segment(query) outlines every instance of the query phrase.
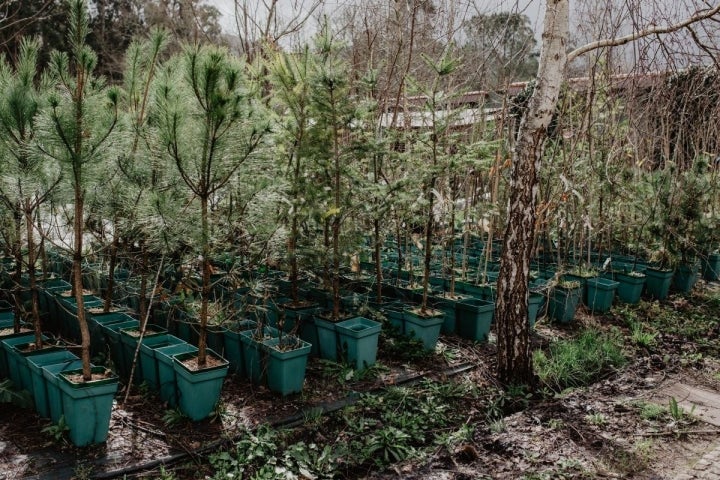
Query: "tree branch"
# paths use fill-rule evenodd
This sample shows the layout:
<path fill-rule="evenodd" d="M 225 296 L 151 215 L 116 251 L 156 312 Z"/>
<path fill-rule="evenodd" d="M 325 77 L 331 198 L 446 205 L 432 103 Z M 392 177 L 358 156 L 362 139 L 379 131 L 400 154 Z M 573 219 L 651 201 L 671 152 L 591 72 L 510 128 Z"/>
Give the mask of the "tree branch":
<path fill-rule="evenodd" d="M 720 12 L 720 3 L 710 9 L 700 11 L 689 17 L 677 23 L 667 26 L 654 26 L 620 37 L 600 40 L 589 43 L 570 52 L 567 57 L 567 63 L 584 54 L 600 48 L 620 46 L 650 35 L 654 35 L 671 33 L 703 20 L 713 17 Z"/>

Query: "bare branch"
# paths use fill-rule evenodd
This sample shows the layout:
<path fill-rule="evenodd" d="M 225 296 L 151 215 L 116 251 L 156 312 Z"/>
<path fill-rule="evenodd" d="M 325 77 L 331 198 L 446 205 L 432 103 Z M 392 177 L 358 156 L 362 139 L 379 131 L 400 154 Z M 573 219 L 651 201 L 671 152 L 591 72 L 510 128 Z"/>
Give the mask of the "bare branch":
<path fill-rule="evenodd" d="M 720 12 L 720 3 L 714 7 L 706 10 L 702 10 L 687 18 L 677 23 L 666 26 L 653 26 L 621 37 L 598 40 L 587 44 L 570 52 L 567 57 L 567 63 L 584 54 L 600 48 L 620 46 L 650 35 L 657 35 L 675 32 L 681 29 L 703 20 L 713 17 Z"/>

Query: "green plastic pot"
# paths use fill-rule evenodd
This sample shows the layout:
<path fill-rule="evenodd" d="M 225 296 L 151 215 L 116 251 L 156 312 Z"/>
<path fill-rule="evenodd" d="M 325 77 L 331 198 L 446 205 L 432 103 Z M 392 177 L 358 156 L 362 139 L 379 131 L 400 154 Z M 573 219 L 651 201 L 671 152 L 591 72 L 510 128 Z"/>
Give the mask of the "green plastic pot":
<path fill-rule="evenodd" d="M 257 327 L 257 322 L 250 320 L 241 320 L 230 325 L 224 332 L 225 338 L 224 342 L 225 346 L 225 358 L 229 363 L 229 368 L 231 373 L 235 373 L 241 376 L 245 377 L 245 369 L 243 355 L 243 346 L 241 338 L 241 332 L 253 329 Z"/>
<path fill-rule="evenodd" d="M 208 348 L 220 354 L 224 357 L 225 353 L 225 332 L 227 331 L 227 327 L 223 325 L 214 325 L 208 324 L 206 330 L 206 340 Z"/>
<path fill-rule="evenodd" d="M 129 320 L 101 325 L 102 331 L 106 340 L 115 369 L 119 377 L 127 379 L 130 373 L 129 366 L 131 359 L 126 359 L 124 348 L 121 341 L 120 333 L 120 329 L 125 328 L 137 328 L 139 324 L 138 320 L 131 319 Z"/>
<path fill-rule="evenodd" d="M 336 327 L 336 323 L 338 323 L 316 315 L 314 319 L 317 330 L 318 342 L 318 353 L 320 358 L 335 361 L 338 359 L 338 347 Z"/>
<path fill-rule="evenodd" d="M 20 332 L 16 333 L 10 333 L 3 335 L 0 339 L 0 378 L 9 378 L 9 374 L 8 361 L 6 350 L 3 345 L 5 340 L 9 340 L 18 337 L 25 337 L 29 339 L 24 342 L 31 341 L 34 339 L 34 335 L 31 331 L 24 327 Z M 10 328 L 13 326 L 10 325 L 6 328 Z"/>
<path fill-rule="evenodd" d="M 50 404 L 48 398 L 48 392 L 47 381 L 43 374 L 43 367 L 58 364 L 64 365 L 74 360 L 78 360 L 78 357 L 65 349 L 60 349 L 53 351 L 35 355 L 28 357 L 27 361 L 31 376 L 33 387 L 33 393 L 36 410 L 41 417 L 46 418 L 50 418 Z"/>
<path fill-rule="evenodd" d="M 45 327 L 53 331 L 59 331 L 60 329 L 57 306 L 57 301 L 54 292 L 69 290 L 71 287 L 70 283 L 58 278 L 45 281 L 39 291 L 39 308 L 41 312 L 47 313 L 47 319 L 44 323 Z"/>
<path fill-rule="evenodd" d="M 703 278 L 709 281 L 718 281 L 720 278 L 720 253 L 711 253 L 701 259 L 702 270 Z"/>
<path fill-rule="evenodd" d="M 64 372 L 76 370 L 82 368 L 82 361 L 77 358 L 58 363 L 43 366 L 41 370 L 45 382 L 50 418 L 53 423 L 57 424 L 63 415 L 62 393 L 59 384 L 58 374 Z"/>
<path fill-rule="evenodd" d="M 80 328 L 77 317 L 77 304 L 76 299 L 73 295 L 72 297 L 59 297 L 60 301 L 59 316 L 62 320 L 61 327 L 61 331 L 64 337 L 80 341 L 81 339 Z M 99 307 L 103 306 L 103 300 L 93 295 L 83 295 L 83 302 L 85 309 Z"/>
<path fill-rule="evenodd" d="M 529 294 L 528 309 L 528 324 L 531 329 L 534 328 L 536 322 L 540 311 L 544 303 L 545 296 L 539 293 L 532 292 Z"/>
<path fill-rule="evenodd" d="M 404 309 L 403 314 L 404 325 L 406 335 L 419 339 L 426 350 L 434 350 L 438 340 L 444 319 L 444 313 L 441 311 L 429 310 L 427 315 L 421 315 L 415 311 L 417 309 Z"/>
<path fill-rule="evenodd" d="M 240 333 L 240 338 L 243 345 L 243 357 L 246 377 L 254 383 L 258 384 L 262 383 L 265 372 L 265 354 L 264 343 L 265 341 L 278 336 L 278 330 L 272 327 L 264 327 L 263 332 L 263 338 L 260 339 L 256 338 L 257 334 L 256 329 L 244 331 Z"/>
<path fill-rule="evenodd" d="M 272 338 L 263 342 L 267 352 L 267 384 L 269 389 L 284 396 L 301 392 L 303 387 L 307 362 L 311 349 L 310 344 L 292 335 L 286 335 L 281 338 Z"/>
<path fill-rule="evenodd" d="M 336 331 L 338 335 L 338 341 L 344 358 L 358 370 L 364 369 L 375 364 L 376 360 L 378 340 L 381 329 L 381 323 L 362 317 L 356 317 L 336 323 Z"/>
<path fill-rule="evenodd" d="M 135 321 L 132 317 L 126 313 L 122 312 L 108 312 L 110 313 L 97 314 L 93 314 L 88 317 L 88 327 L 90 332 L 91 342 L 91 353 L 96 354 L 101 352 L 105 349 L 106 341 L 102 326 L 122 322 Z"/>
<path fill-rule="evenodd" d="M 646 280 L 646 275 L 643 273 L 637 273 L 632 275 L 628 273 L 622 273 L 616 272 L 614 275 L 614 279 L 618 282 L 617 297 L 623 302 L 630 304 L 636 304 L 639 302 Z"/>
<path fill-rule="evenodd" d="M 63 412 L 69 431 L 69 438 L 75 446 L 81 447 L 104 442 L 107 437 L 114 398 L 118 387 L 118 378 L 114 376 L 94 381 L 82 383 L 72 383 L 68 377 L 75 374 L 82 373 L 81 369 L 58 374 L 59 386 L 62 396 Z M 102 373 L 106 371 L 104 367 L 92 367 L 93 373 Z"/>
<path fill-rule="evenodd" d="M 139 364 L 141 371 L 141 379 L 146 382 L 149 388 L 154 391 L 159 391 L 160 385 L 158 370 L 158 362 L 155 355 L 155 349 L 187 343 L 181 339 L 166 333 L 144 337 L 140 346 L 139 359 Z"/>
<path fill-rule="evenodd" d="M 320 308 L 318 304 L 314 302 L 310 303 L 305 302 L 295 305 L 289 300 L 279 306 L 279 314 L 284 315 L 283 324 L 283 331 L 290 333 L 296 332 L 300 332 L 301 336 L 306 325 L 310 325 L 311 330 L 315 328 L 314 317 L 318 312 Z M 313 338 L 313 332 L 306 332 L 309 338 Z M 312 344 L 312 340 L 304 340 Z"/>
<path fill-rule="evenodd" d="M 644 272 L 646 276 L 645 286 L 645 290 L 648 295 L 659 300 L 664 300 L 668 295 L 670 286 L 672 282 L 673 274 L 673 270 L 663 270 L 649 267 Z"/>
<path fill-rule="evenodd" d="M 15 352 L 14 347 L 17 345 L 26 344 L 34 341 L 34 333 L 30 332 L 21 332 L 23 333 L 13 334 L 3 337 L 1 342 L 2 346 L 2 352 L 4 373 L 6 377 L 10 378 L 15 385 L 19 388 L 23 388 L 18 365 L 18 357 Z M 42 338 L 47 341 L 47 336 Z M 23 357 L 22 361 L 25 361 Z"/>
<path fill-rule="evenodd" d="M 405 335 L 405 325 L 403 317 L 403 309 L 402 304 L 398 304 L 400 305 L 389 307 L 382 310 L 392 328 L 397 330 L 400 335 Z"/>
<path fill-rule="evenodd" d="M 550 296 L 548 310 L 549 316 L 562 323 L 570 323 L 574 318 L 577 307 L 581 300 L 583 287 L 567 288 L 557 285 L 553 290 Z"/>
<path fill-rule="evenodd" d="M 564 280 L 569 281 L 575 281 L 580 283 L 581 289 L 581 301 L 584 305 L 589 306 L 588 287 L 587 289 L 588 281 L 593 279 L 600 278 L 596 275 L 592 276 L 584 276 L 572 274 L 564 274 Z"/>
<path fill-rule="evenodd" d="M 684 294 L 690 292 L 697 281 L 699 277 L 699 263 L 693 264 L 682 264 L 678 265 L 673 276 L 672 285 L 673 289 Z"/>
<path fill-rule="evenodd" d="M 0 329 L 11 328 L 14 326 L 14 322 L 15 316 L 13 311 L 2 311 L 0 314 Z"/>
<path fill-rule="evenodd" d="M 34 395 L 34 385 L 31 371 L 28 363 L 28 359 L 33 356 L 46 354 L 65 349 L 56 345 L 50 345 L 46 343 L 42 349 L 38 350 L 30 350 L 26 349 L 35 341 L 31 342 L 27 342 L 19 344 L 14 344 L 8 354 L 8 362 L 11 373 L 14 369 L 17 378 L 16 385 L 21 389 L 27 390 L 32 395 Z M 45 336 L 43 342 L 48 342 Z"/>
<path fill-rule="evenodd" d="M 443 322 L 441 328 L 441 332 L 446 334 L 455 333 L 457 328 L 456 313 L 456 305 L 461 300 L 441 296 L 432 298 L 433 308 L 440 310 L 444 313 Z M 473 297 L 469 297 L 464 299 L 466 300 Z"/>
<path fill-rule="evenodd" d="M 494 314 L 495 304 L 486 300 L 478 299 L 469 299 L 465 301 L 457 302 L 456 307 L 456 330 L 459 336 L 476 341 L 487 341 Z"/>
<path fill-rule="evenodd" d="M 463 293 L 469 294 L 476 298 L 478 298 L 489 301 L 494 302 L 496 297 L 496 289 L 495 285 L 487 284 L 482 284 L 478 285 L 469 283 L 463 287 Z"/>
<path fill-rule="evenodd" d="M 618 281 L 615 281 L 600 277 L 595 277 L 587 280 L 586 286 L 588 306 L 592 313 L 603 313 L 609 311 L 612 305 L 615 293 L 619 285 Z"/>
<path fill-rule="evenodd" d="M 123 359 L 125 363 L 125 368 L 129 377 L 136 351 L 138 351 L 137 363 L 134 370 L 133 381 L 139 384 L 144 380 L 142 373 L 142 358 L 139 353 L 138 344 L 140 340 L 139 333 L 139 326 L 119 328 L 120 340 L 123 350 Z M 153 326 L 148 326 L 143 337 L 143 343 L 146 339 L 167 334 L 166 330 Z"/>
<path fill-rule="evenodd" d="M 199 339 L 199 325 L 195 320 L 188 316 L 179 312 L 178 318 L 176 318 L 174 323 L 175 331 L 175 335 L 189 343 L 193 344 L 197 344 Z"/>
<path fill-rule="evenodd" d="M 197 353 L 188 352 L 177 354 L 173 357 L 179 398 L 178 405 L 181 411 L 193 421 L 198 421 L 207 418 L 219 400 L 223 383 L 228 371 L 229 363 L 218 354 L 208 349 L 207 354 L 216 358 L 220 364 L 194 371 L 187 368 L 184 361 L 197 356 Z"/>
<path fill-rule="evenodd" d="M 171 408 L 175 408 L 178 404 L 178 396 L 175 368 L 173 356 L 182 353 L 194 353 L 198 351 L 197 347 L 187 343 L 179 343 L 177 344 L 153 349 L 158 371 L 159 395 L 162 400 L 168 403 Z"/>

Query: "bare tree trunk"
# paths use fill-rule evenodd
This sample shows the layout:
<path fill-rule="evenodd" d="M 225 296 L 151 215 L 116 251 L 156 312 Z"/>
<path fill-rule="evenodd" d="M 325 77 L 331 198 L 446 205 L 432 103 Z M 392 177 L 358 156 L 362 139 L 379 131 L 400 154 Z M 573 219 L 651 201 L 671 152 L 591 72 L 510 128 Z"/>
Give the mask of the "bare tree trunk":
<path fill-rule="evenodd" d="M 35 276 L 36 258 L 34 240 L 34 228 L 32 216 L 32 210 L 29 205 L 26 205 L 25 216 L 27 233 L 28 265 L 29 284 L 31 300 L 31 316 L 34 328 L 35 338 L 35 345 L 37 349 L 42 348 L 42 328 L 40 320 L 39 307 L 39 299 L 37 285 Z"/>
<path fill-rule="evenodd" d="M 105 293 L 103 309 L 105 313 L 109 312 L 111 307 L 113 296 L 113 291 L 115 287 L 115 272 L 117 261 L 119 238 L 117 231 L 117 222 L 114 222 L 113 227 L 113 238 L 110 251 L 110 256 L 108 274 L 108 278 L 107 289 Z"/>
<path fill-rule="evenodd" d="M 532 384 L 534 380 L 529 344 L 529 335 L 527 321 L 529 265 L 533 242 L 537 201 L 539 189 L 538 176 L 547 129 L 557 103 L 566 63 L 583 54 L 598 48 L 622 45 L 646 36 L 673 32 L 720 13 L 720 4 L 698 12 L 676 24 L 661 27 L 653 26 L 620 38 L 600 40 L 581 47 L 567 54 L 569 0 L 548 0 L 545 13 L 542 50 L 536 85 L 525 115 L 521 121 L 517 136 L 517 142 L 513 149 L 513 163 L 509 191 L 508 220 L 504 237 L 495 313 L 498 339 L 498 379 L 505 384 Z"/>
<path fill-rule="evenodd" d="M 79 325 L 81 336 L 81 349 L 82 371 L 84 381 L 90 381 L 92 377 L 90 363 L 90 335 L 85 314 L 82 279 L 83 215 L 84 199 L 81 192 L 80 182 L 76 182 L 78 186 L 75 193 L 74 218 L 74 233 L 73 272 L 73 279 L 72 284 L 75 296 L 77 308 L 77 320 Z"/>
<path fill-rule="evenodd" d="M 22 282 L 23 260 L 21 242 L 21 233 L 22 217 L 19 208 L 14 212 L 14 225 L 15 237 L 12 248 L 15 262 L 15 270 L 13 274 L 13 288 L 12 293 L 15 305 L 14 328 L 15 333 L 20 331 L 21 320 L 23 311 L 22 292 Z"/>
<path fill-rule="evenodd" d="M 526 113 L 521 122 L 512 156 L 513 163 L 510 182 L 507 222 L 503 243 L 495 316 L 497 324 L 498 346 L 498 379 L 505 384 L 523 384 L 532 385 L 534 381 L 527 320 L 529 267 L 534 237 L 536 210 L 539 189 L 538 174 L 548 126 L 557 103 L 566 63 L 566 46 L 568 35 L 569 0 L 548 0 L 545 15 L 542 51 L 536 85 Z"/>
<path fill-rule="evenodd" d="M 211 274 L 209 255 L 209 238 L 208 215 L 208 197 L 204 195 L 201 200 L 202 246 L 202 269 L 203 273 L 202 280 L 201 298 L 200 321 L 200 328 L 198 344 L 198 359 L 197 361 L 199 366 L 205 366 L 207 361 L 206 351 L 207 345 L 208 300 L 209 301 Z"/>

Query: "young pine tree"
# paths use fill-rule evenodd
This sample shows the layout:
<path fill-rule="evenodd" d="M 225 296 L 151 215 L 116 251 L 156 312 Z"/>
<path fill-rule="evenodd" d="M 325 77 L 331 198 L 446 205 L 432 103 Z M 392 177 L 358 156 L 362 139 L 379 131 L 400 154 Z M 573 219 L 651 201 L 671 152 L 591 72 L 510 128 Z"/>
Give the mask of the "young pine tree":
<path fill-rule="evenodd" d="M 200 224 L 185 225 L 186 231 L 194 231 L 196 250 L 200 257 L 202 272 L 200 319 L 200 331 L 198 347 L 198 366 L 207 365 L 206 344 L 209 299 L 211 290 L 210 236 L 211 232 L 211 220 L 210 202 L 219 198 L 247 160 L 258 153 L 269 127 L 266 114 L 243 70 L 244 66 L 224 49 L 213 47 L 188 46 L 180 57 L 169 62 L 158 86 L 158 123 L 160 140 L 165 152 L 165 158 L 173 164 L 186 190 L 186 202 L 199 210 Z"/>
<path fill-rule="evenodd" d="M 73 206 L 72 288 L 77 302 L 77 314 L 82 340 L 83 379 L 88 382 L 91 378 L 90 357 L 90 337 L 84 309 L 82 275 L 85 202 L 87 190 L 94 183 L 96 168 L 102 168 L 113 155 L 119 138 L 117 134 L 119 94 L 117 89 L 105 87 L 101 80 L 93 76 L 97 56 L 84 41 L 89 33 L 87 7 L 84 0 L 70 0 L 69 29 L 68 39 L 71 47 L 69 54 L 53 51 L 50 67 L 54 88 L 49 97 L 48 107 L 41 118 L 43 133 L 40 145 L 45 155 L 60 162 L 72 194 L 71 202 Z"/>

